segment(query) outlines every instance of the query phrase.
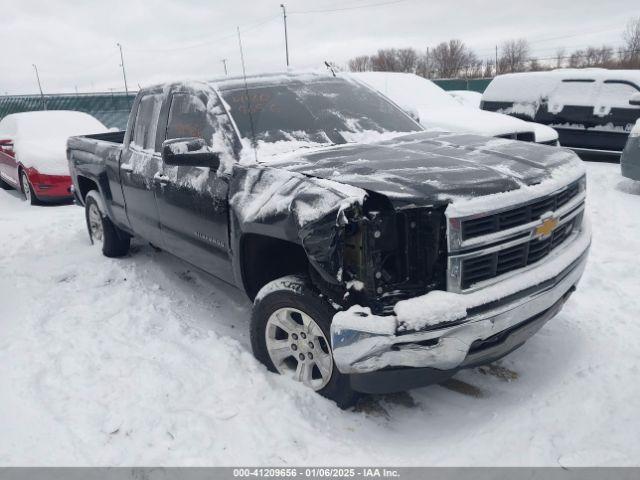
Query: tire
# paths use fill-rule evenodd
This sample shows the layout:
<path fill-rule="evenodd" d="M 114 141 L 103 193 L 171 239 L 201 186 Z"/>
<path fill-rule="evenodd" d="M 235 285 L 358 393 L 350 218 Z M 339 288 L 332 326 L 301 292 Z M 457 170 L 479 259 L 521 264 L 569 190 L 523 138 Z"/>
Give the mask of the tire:
<path fill-rule="evenodd" d="M 128 253 L 130 245 L 130 235 L 123 231 L 113 224 L 111 220 L 106 215 L 102 213 L 101 203 L 99 195 L 94 189 L 87 194 L 85 201 L 85 217 L 89 234 L 92 244 L 97 243 L 101 244 L 103 254 L 108 257 L 121 257 Z"/>
<path fill-rule="evenodd" d="M 26 201 L 32 205 L 39 205 L 40 203 L 34 192 L 31 184 L 25 171 L 21 169 L 20 174 L 20 185 L 22 193 Z"/>
<path fill-rule="evenodd" d="M 266 366 L 270 371 L 287 375 L 298 381 L 305 377 L 303 383 L 325 397 L 334 401 L 340 408 L 347 408 L 356 403 L 359 394 L 350 388 L 349 377 L 340 373 L 333 361 L 330 342 L 330 326 L 335 310 L 319 294 L 312 286 L 310 280 L 303 276 L 286 276 L 273 281 L 263 287 L 255 299 L 251 322 L 251 340 L 253 352 L 256 358 Z"/>

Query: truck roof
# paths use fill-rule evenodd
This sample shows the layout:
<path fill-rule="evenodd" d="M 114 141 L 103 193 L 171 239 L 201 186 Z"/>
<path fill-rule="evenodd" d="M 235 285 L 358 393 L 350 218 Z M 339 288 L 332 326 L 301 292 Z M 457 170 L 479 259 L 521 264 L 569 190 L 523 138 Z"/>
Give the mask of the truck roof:
<path fill-rule="evenodd" d="M 325 71 L 286 71 L 280 72 L 254 74 L 246 76 L 246 84 L 250 87 L 257 87 L 281 83 L 300 82 L 304 82 L 333 79 L 333 76 Z M 241 76 L 226 76 L 213 79 L 207 82 L 220 90 L 232 90 L 245 88 L 245 77 Z"/>

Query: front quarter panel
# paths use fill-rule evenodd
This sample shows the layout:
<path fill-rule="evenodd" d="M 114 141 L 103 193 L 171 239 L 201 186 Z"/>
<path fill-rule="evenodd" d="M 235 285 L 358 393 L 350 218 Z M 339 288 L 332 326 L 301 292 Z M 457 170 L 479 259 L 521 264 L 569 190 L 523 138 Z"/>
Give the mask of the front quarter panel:
<path fill-rule="evenodd" d="M 258 166 L 238 166 L 234 168 L 230 188 L 231 224 L 230 233 L 234 251 L 239 252 L 239 242 L 243 234 L 254 233 L 292 242 L 303 247 L 310 263 L 325 281 L 334 284 L 341 283 L 342 250 L 340 246 L 344 225 L 348 222 L 344 213 L 349 207 L 362 204 L 366 195 L 364 190 L 283 170 Z M 240 265 L 235 265 L 236 279 L 241 285 Z"/>

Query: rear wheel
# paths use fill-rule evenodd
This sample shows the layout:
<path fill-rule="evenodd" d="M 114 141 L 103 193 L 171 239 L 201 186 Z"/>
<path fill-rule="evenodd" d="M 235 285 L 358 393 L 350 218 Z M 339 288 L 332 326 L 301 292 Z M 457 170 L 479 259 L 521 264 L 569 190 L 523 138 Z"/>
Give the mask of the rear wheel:
<path fill-rule="evenodd" d="M 85 214 L 87 226 L 92 243 L 101 245 L 103 254 L 108 257 L 119 257 L 127 254 L 130 246 L 130 236 L 112 223 L 111 221 L 101 210 L 97 192 L 91 190 L 85 200 Z"/>
<path fill-rule="evenodd" d="M 22 169 L 20 176 L 20 182 L 23 195 L 26 201 L 33 205 L 38 205 L 39 203 L 37 198 L 34 192 L 31 184 L 25 171 Z"/>
<path fill-rule="evenodd" d="M 351 389 L 348 376 L 340 373 L 334 363 L 330 341 L 330 326 L 335 310 L 315 291 L 306 277 L 300 276 L 286 276 L 269 283 L 261 291 L 256 298 L 252 315 L 251 330 L 251 338 L 254 355 L 272 371 L 279 373 L 302 383 L 320 394 L 334 401 L 343 409 L 355 404 L 358 394 Z"/>

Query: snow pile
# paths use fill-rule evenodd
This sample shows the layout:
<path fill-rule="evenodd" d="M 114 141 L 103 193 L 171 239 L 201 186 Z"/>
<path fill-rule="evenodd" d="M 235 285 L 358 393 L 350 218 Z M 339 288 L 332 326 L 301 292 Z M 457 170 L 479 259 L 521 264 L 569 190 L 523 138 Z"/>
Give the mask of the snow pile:
<path fill-rule="evenodd" d="M 66 141 L 70 136 L 104 133 L 109 131 L 103 124 L 92 116 L 85 113 L 73 111 L 36 111 L 19 113 L 9 115 L 0 122 L 0 136 L 13 139 L 16 159 L 27 168 L 35 168 L 40 174 L 57 175 L 69 175 L 66 153 Z"/>
<path fill-rule="evenodd" d="M 419 330 L 427 326 L 435 326 L 441 323 L 446 323 L 466 317 L 467 311 L 466 302 L 464 302 L 459 294 L 442 291 L 432 291 L 425 295 L 418 297 L 398 302 L 394 308 L 396 314 L 402 330 Z"/>
<path fill-rule="evenodd" d="M 269 372 L 252 357 L 249 336 L 250 302 L 233 288 L 142 242 L 135 243 L 131 254 L 121 259 L 107 259 L 89 243 L 82 209 L 74 206 L 38 208 L 27 206 L 14 191 L 0 191 L 0 404 L 0 463 L 4 466 L 130 466 L 317 465 L 490 466 L 637 466 L 640 452 L 637 436 L 640 363 L 640 261 L 640 184 L 621 178 L 618 164 L 589 164 L 589 212 L 593 219 L 594 236 L 590 258 L 584 278 L 561 312 L 522 347 L 495 364 L 458 373 L 453 382 L 367 400 L 358 410 L 346 412 L 291 380 Z"/>
<path fill-rule="evenodd" d="M 359 305 L 354 305 L 347 310 L 338 312 L 334 316 L 332 322 L 333 330 L 339 333 L 345 330 L 352 330 L 379 335 L 395 335 L 397 327 L 395 317 L 391 316 L 377 316 L 372 313 L 370 307 L 363 307 Z"/>
<path fill-rule="evenodd" d="M 469 108 L 474 108 L 479 109 L 482 98 L 482 93 L 474 91 L 464 90 L 450 90 L 446 92 L 455 99 L 462 105 Z"/>

